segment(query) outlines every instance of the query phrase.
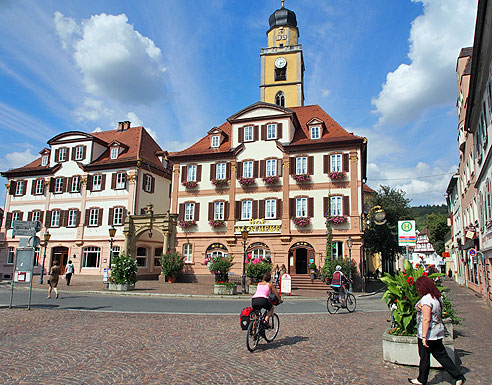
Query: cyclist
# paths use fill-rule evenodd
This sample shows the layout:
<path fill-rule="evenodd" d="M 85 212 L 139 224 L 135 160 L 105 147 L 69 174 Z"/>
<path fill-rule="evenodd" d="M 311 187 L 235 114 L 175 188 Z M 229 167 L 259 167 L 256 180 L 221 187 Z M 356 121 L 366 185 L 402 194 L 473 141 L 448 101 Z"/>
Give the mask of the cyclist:
<path fill-rule="evenodd" d="M 344 284 L 349 282 L 349 279 L 346 278 L 342 271 L 341 272 L 342 268 L 340 265 L 337 265 L 335 270 L 336 270 L 333 274 L 333 275 L 330 286 L 338 293 L 341 300 L 342 307 L 345 307 L 345 295 L 347 291 L 346 285 Z"/>
<path fill-rule="evenodd" d="M 274 305 L 269 301 L 269 296 L 272 291 L 281 301 L 281 297 L 277 290 L 271 282 L 271 272 L 266 272 L 263 277 L 263 282 L 258 283 L 257 290 L 252 299 L 252 308 L 257 309 L 266 308 L 268 311 L 265 317 L 265 323 L 267 323 L 269 318 L 271 317 L 274 311 Z"/>

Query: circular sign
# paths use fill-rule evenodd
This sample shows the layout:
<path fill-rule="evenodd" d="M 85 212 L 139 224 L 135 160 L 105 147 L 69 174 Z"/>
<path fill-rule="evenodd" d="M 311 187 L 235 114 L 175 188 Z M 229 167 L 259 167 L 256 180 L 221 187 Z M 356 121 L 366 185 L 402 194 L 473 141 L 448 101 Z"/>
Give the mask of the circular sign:
<path fill-rule="evenodd" d="M 411 222 L 407 221 L 406 221 L 401 224 L 401 228 L 403 231 L 408 232 L 412 230 L 413 228 L 413 226 Z"/>
<path fill-rule="evenodd" d="M 476 250 L 473 248 L 471 248 L 470 250 L 469 248 L 468 255 L 471 257 L 475 257 L 476 255 Z"/>

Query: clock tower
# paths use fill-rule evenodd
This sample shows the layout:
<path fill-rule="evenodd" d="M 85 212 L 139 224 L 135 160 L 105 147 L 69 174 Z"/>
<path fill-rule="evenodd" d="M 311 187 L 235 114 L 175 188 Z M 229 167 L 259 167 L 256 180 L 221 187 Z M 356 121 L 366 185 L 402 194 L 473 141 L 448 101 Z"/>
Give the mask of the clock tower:
<path fill-rule="evenodd" d="M 260 100 L 266 102 L 279 105 L 285 107 L 295 107 L 304 105 L 304 91 L 303 87 L 304 75 L 304 65 L 301 45 L 298 44 L 299 32 L 295 13 L 285 8 L 282 0 L 282 7 L 274 12 L 269 19 L 270 28 L 267 32 L 268 44 L 268 48 L 263 48 L 260 53 L 261 65 Z"/>

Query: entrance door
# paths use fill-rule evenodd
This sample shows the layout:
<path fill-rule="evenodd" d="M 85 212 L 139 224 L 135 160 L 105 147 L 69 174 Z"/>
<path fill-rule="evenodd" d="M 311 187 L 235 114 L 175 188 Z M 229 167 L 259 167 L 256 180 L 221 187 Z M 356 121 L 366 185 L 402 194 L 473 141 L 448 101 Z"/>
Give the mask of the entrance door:
<path fill-rule="evenodd" d="M 307 274 L 308 270 L 307 257 L 307 250 L 304 248 L 299 248 L 295 250 L 295 266 L 296 274 Z"/>
<path fill-rule="evenodd" d="M 68 260 L 68 251 L 69 251 L 67 247 L 54 247 L 52 253 L 52 259 L 51 264 L 52 266 L 55 261 L 57 261 L 60 267 L 60 274 L 64 274 L 65 272 L 65 268 L 67 264 Z M 51 269 L 51 266 L 48 268 Z"/>

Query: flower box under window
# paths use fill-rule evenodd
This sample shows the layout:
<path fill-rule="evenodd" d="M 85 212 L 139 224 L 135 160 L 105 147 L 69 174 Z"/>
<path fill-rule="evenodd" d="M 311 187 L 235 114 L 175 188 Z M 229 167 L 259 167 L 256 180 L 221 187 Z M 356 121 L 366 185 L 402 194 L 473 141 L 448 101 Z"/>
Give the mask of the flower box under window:
<path fill-rule="evenodd" d="M 196 225 L 196 220 L 180 220 L 179 222 L 178 220 L 178 225 L 182 228 L 189 228 Z"/>
<path fill-rule="evenodd" d="M 341 180 L 345 179 L 347 174 L 346 173 L 345 171 L 333 171 L 328 174 L 329 178 L 335 181 L 340 180 Z"/>
<path fill-rule="evenodd" d="M 229 184 L 229 180 L 227 179 L 215 179 L 215 178 L 211 180 L 211 182 L 214 186 L 218 187 L 227 186 Z"/>
<path fill-rule="evenodd" d="M 308 226 L 311 222 L 311 218 L 309 217 L 296 217 L 292 219 L 294 224 L 299 227 L 303 227 Z"/>
<path fill-rule="evenodd" d="M 268 176 L 264 178 L 263 179 L 264 183 L 267 184 L 275 184 L 279 182 L 279 176 L 275 175 L 273 176 Z"/>
<path fill-rule="evenodd" d="M 347 222 L 348 218 L 348 216 L 347 215 L 333 216 L 329 215 L 331 216 L 326 216 L 326 222 L 329 223 L 335 224 L 339 224 Z"/>
<path fill-rule="evenodd" d="M 185 188 L 190 189 L 197 187 L 198 183 L 195 181 L 187 181 L 183 183 L 183 186 L 185 186 Z"/>
<path fill-rule="evenodd" d="M 246 186 L 253 185 L 255 183 L 255 179 L 253 178 L 240 177 L 238 181 L 242 186 Z"/>
<path fill-rule="evenodd" d="M 311 181 L 311 176 L 308 174 L 295 174 L 294 176 L 293 174 L 293 178 L 296 182 L 300 183 L 303 183 Z"/>
<path fill-rule="evenodd" d="M 216 227 L 220 227 L 225 226 L 226 222 L 223 220 L 210 220 L 209 223 L 210 226 L 215 228 Z"/>

